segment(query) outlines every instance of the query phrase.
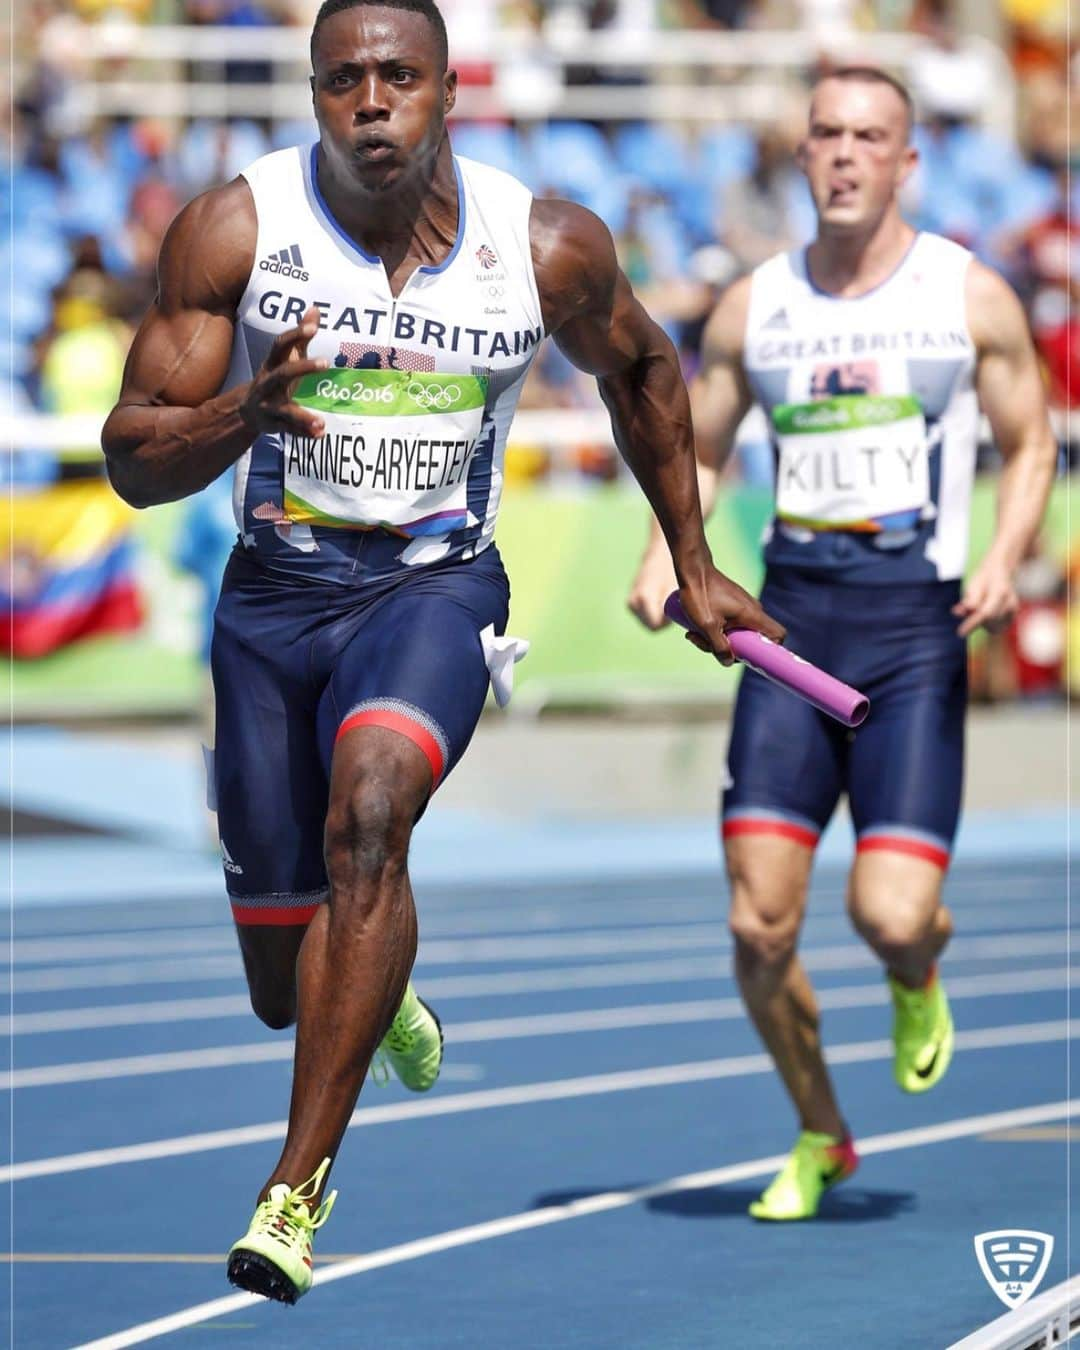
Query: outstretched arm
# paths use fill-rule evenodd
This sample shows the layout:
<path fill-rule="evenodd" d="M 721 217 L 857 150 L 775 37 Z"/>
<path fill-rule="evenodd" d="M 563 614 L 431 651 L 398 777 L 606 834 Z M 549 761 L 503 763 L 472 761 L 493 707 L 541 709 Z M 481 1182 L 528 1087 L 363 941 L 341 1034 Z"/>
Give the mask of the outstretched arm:
<path fill-rule="evenodd" d="M 579 368 L 596 376 L 602 397 L 610 413 L 616 443 L 647 496 L 671 555 L 684 607 L 701 635 L 696 643 L 729 663 L 732 658 L 724 626 L 750 627 L 782 641 L 783 629 L 766 615 L 754 599 L 714 568 L 704 533 L 699 496 L 689 400 L 672 343 L 638 303 L 617 263 L 613 242 L 605 226 L 587 210 L 565 202 L 537 201 L 533 207 L 531 235 L 534 262 L 547 329 L 566 356 Z"/>
<path fill-rule="evenodd" d="M 716 504 L 720 476 L 734 446 L 737 428 L 753 402 L 741 360 L 750 288 L 749 278 L 742 278 L 725 291 L 707 325 L 703 336 L 701 369 L 690 387 L 697 456 L 698 485 L 703 517 L 707 519 Z M 676 584 L 671 559 L 657 521 L 653 518 L 644 555 L 628 596 L 627 605 L 648 629 L 659 629 L 667 623 L 663 608 L 665 599 Z"/>
<path fill-rule="evenodd" d="M 1044 388 L 1025 314 L 1014 292 L 998 274 L 979 262 L 970 263 L 966 285 L 968 323 L 977 351 L 976 389 L 1004 464 L 999 483 L 997 522 L 991 547 L 973 574 L 954 613 L 962 619 L 958 634 L 966 636 L 982 625 L 994 630 L 1009 624 L 1019 606 L 1013 583 L 1015 571 L 1037 534 L 1054 479 L 1057 449 L 1047 412 Z"/>
<path fill-rule="evenodd" d="M 128 356 L 120 398 L 106 422 L 102 438 L 110 479 L 117 493 L 133 506 L 143 507 L 181 498 L 203 489 L 235 461 L 262 430 L 287 427 L 306 435 L 322 435 L 322 421 L 289 401 L 293 379 L 326 363 L 306 360 L 306 343 L 316 331 L 317 315 L 309 311 L 299 327 L 277 338 L 263 368 L 249 381 L 219 394 L 229 368 L 236 313 L 252 265 L 256 236 L 255 208 L 246 181 L 238 180 L 195 199 L 179 215 L 166 234 L 159 260 L 157 297 L 139 328 Z"/>

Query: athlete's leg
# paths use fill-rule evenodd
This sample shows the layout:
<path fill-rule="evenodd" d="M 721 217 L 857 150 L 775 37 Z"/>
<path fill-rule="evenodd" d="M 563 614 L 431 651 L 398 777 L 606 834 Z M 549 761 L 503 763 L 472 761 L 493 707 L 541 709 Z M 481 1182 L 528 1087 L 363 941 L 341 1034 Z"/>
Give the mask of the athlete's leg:
<path fill-rule="evenodd" d="M 813 846 L 774 834 L 729 836 L 724 845 L 731 888 L 731 927 L 735 941 L 735 970 L 745 1005 L 784 1082 L 799 1117 L 801 1129 L 843 1136 L 844 1126 L 822 1053 L 818 1010 L 813 990 L 795 951 L 813 859 Z"/>
<path fill-rule="evenodd" d="M 489 684 L 479 633 L 491 623 L 505 627 L 507 594 L 502 565 L 493 555 L 410 582 L 378 604 L 335 658 L 333 673 L 320 705 L 320 739 L 330 764 L 330 797 L 324 841 L 330 900 L 316 912 L 299 953 L 297 1051 L 288 1131 L 282 1155 L 263 1191 L 282 1181 L 294 1185 L 313 1174 L 325 1157 L 334 1158 L 374 1053 L 400 1006 L 416 953 L 417 918 L 406 866 L 411 833 L 431 794 L 463 753 L 479 719 Z"/>
<path fill-rule="evenodd" d="M 289 1126 L 283 1152 L 263 1192 L 281 1180 L 294 1184 L 313 1174 L 323 1159 L 335 1155 L 373 1055 L 400 1004 L 416 953 L 417 923 L 406 863 L 413 824 L 432 789 L 432 769 L 420 748 L 400 734 L 382 727 L 362 726 L 342 736 L 335 749 L 326 830 L 326 858 L 331 898 L 316 913 L 301 947 L 298 968 L 298 1022 Z"/>
<path fill-rule="evenodd" d="M 746 1006 L 788 1089 L 804 1129 L 840 1137 L 845 1131 L 822 1053 L 818 1009 L 808 977 L 795 952 L 818 835 L 832 814 L 843 786 L 847 743 L 841 730 L 813 708 L 749 670 L 743 675 L 735 708 L 729 760 L 729 783 L 723 799 L 723 834 L 731 891 L 731 926 L 735 942 L 735 971 Z M 826 660 L 817 648 L 828 627 L 816 617 L 817 589 L 769 582 L 762 600 L 788 626 L 791 648 L 808 659 Z"/>
<path fill-rule="evenodd" d="M 944 1076 L 952 1055 L 954 1024 L 935 965 L 952 932 L 951 917 L 942 902 L 942 886 L 960 810 L 966 689 L 966 653 L 950 612 L 959 588 L 933 585 L 893 592 L 886 607 L 891 631 L 878 633 L 875 646 L 891 668 L 871 689 L 873 715 L 856 735 L 850 758 L 849 791 L 858 844 L 847 897 L 853 924 L 887 967 L 894 1006 L 894 1073 L 899 1086 L 909 1092 L 925 1092 Z"/>

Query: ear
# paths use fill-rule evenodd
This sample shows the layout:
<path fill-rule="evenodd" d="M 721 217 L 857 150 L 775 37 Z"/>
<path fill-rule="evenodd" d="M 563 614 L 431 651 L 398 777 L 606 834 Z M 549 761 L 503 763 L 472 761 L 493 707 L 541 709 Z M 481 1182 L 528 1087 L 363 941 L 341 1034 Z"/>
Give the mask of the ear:
<path fill-rule="evenodd" d="M 449 115 L 455 106 L 458 83 L 458 75 L 456 70 L 448 69 L 444 78 L 444 115 Z"/>
<path fill-rule="evenodd" d="M 907 145 L 902 153 L 897 169 L 896 180 L 897 189 L 902 187 L 910 178 L 918 166 L 920 157 L 917 148 L 912 145 Z"/>

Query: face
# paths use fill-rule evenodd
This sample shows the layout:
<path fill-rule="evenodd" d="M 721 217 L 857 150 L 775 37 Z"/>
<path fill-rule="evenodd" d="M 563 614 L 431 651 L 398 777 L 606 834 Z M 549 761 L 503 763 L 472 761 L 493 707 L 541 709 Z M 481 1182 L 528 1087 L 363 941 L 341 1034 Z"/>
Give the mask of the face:
<path fill-rule="evenodd" d="M 895 202 L 900 188 L 916 166 L 917 153 L 908 143 L 907 108 L 899 94 L 887 84 L 826 79 L 816 87 L 811 104 L 808 135 L 799 148 L 799 162 L 810 184 L 822 233 L 857 234 L 873 228 Z"/>
<path fill-rule="evenodd" d="M 424 15 L 395 9 L 361 6 L 332 15 L 318 30 L 313 55 L 313 102 L 323 151 L 335 176 L 359 191 L 377 193 L 395 189 L 428 174 L 443 137 L 445 117 L 455 103 L 456 73 L 443 70 L 436 35 Z"/>

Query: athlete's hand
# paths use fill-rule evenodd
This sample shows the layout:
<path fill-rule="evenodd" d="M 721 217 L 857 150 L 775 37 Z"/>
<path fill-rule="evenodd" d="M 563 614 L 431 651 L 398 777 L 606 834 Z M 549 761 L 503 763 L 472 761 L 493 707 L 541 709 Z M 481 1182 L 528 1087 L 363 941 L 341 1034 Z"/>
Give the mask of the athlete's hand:
<path fill-rule="evenodd" d="M 313 306 L 308 309 L 298 326 L 279 335 L 274 341 L 262 366 L 249 383 L 240 411 L 243 420 L 255 433 L 289 431 L 296 435 L 317 438 L 324 434 L 325 422 L 322 416 L 293 402 L 292 395 L 296 382 L 301 376 L 327 369 L 329 364 L 326 360 L 308 358 L 308 344 L 318 331 L 319 311 Z"/>
<path fill-rule="evenodd" d="M 1014 587 L 1012 570 L 989 556 L 976 570 L 965 589 L 961 600 L 952 608 L 952 613 L 963 620 L 956 632 L 964 639 L 981 626 L 995 633 L 1007 627 L 1015 617 L 1019 606 L 1019 601 Z"/>
<path fill-rule="evenodd" d="M 748 592 L 713 567 L 705 574 L 704 583 L 688 584 L 680 588 L 679 596 L 687 616 L 697 630 L 686 633 L 686 638 L 701 650 L 713 653 L 724 666 L 731 665 L 735 659 L 725 633 L 725 628 L 747 628 L 760 632 L 776 643 L 782 643 L 786 635 L 786 629 L 770 617 Z"/>
<path fill-rule="evenodd" d="M 674 568 L 666 546 L 650 545 L 643 557 L 638 571 L 627 597 L 627 606 L 646 628 L 656 631 L 670 623 L 664 612 L 664 602 L 677 585 Z"/>

